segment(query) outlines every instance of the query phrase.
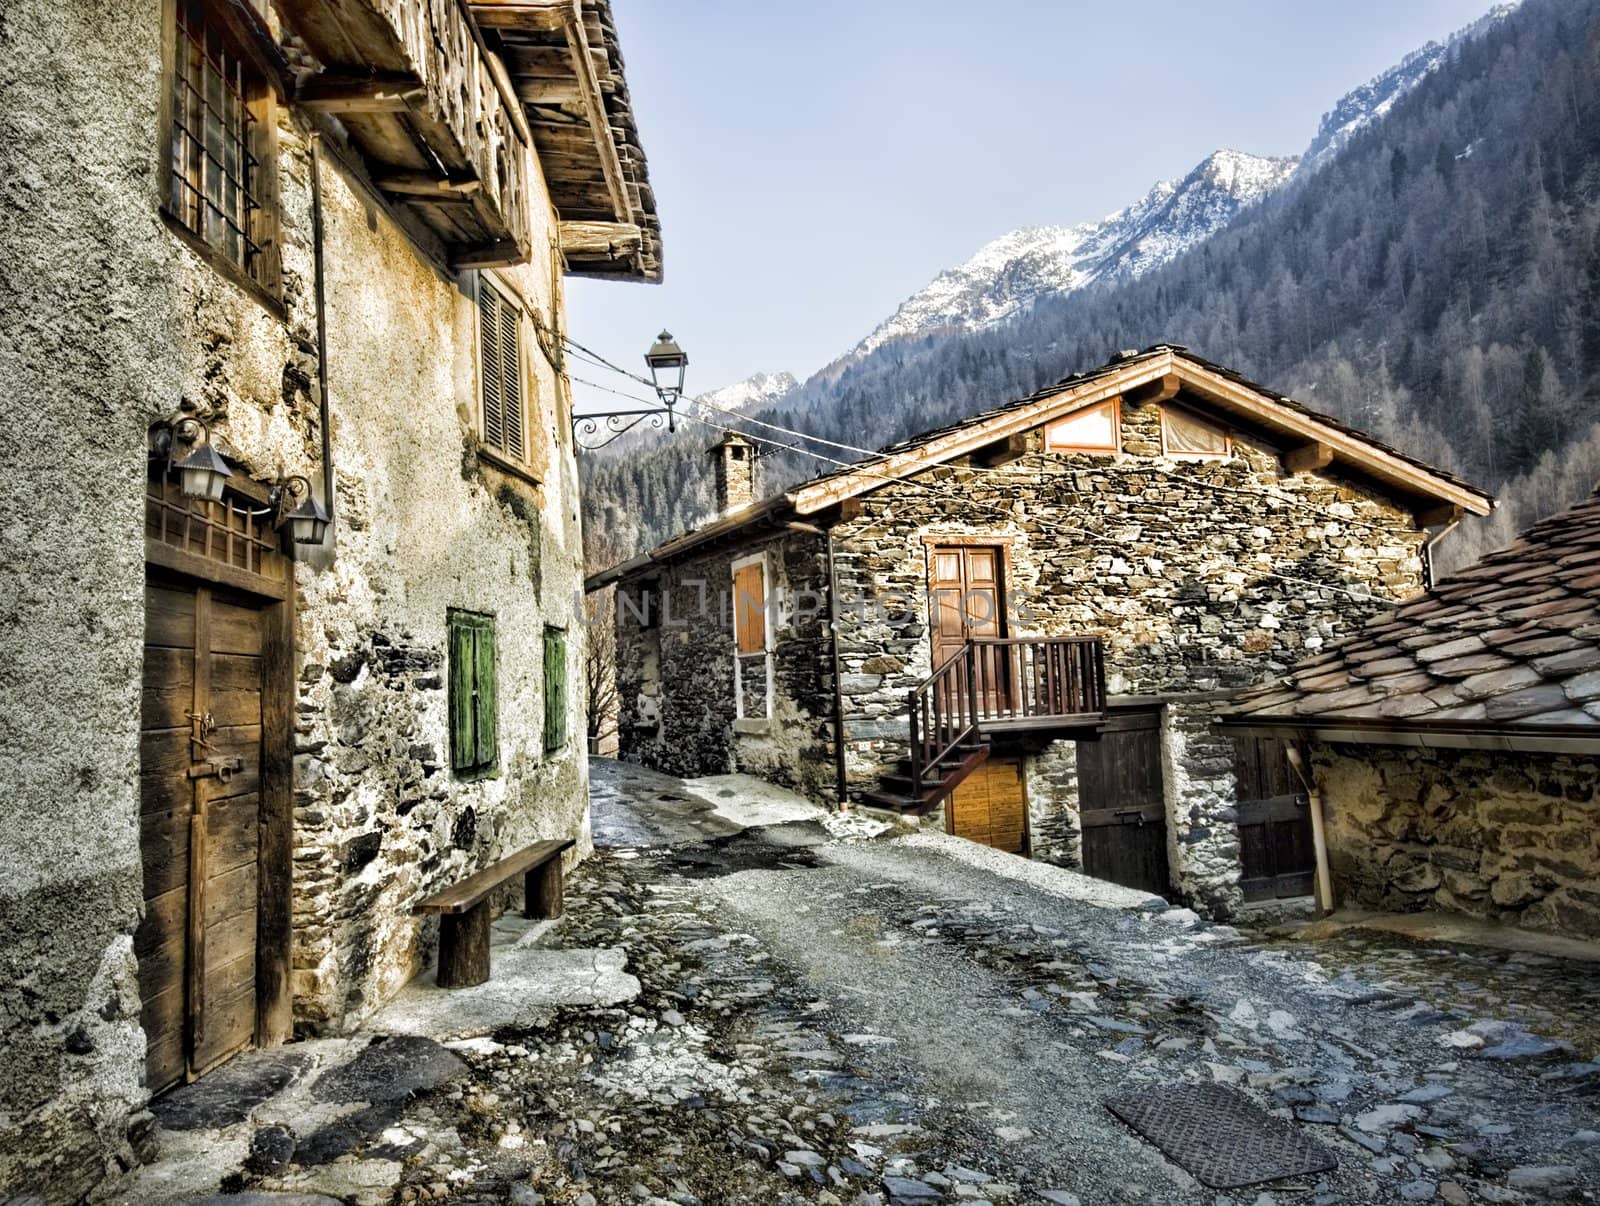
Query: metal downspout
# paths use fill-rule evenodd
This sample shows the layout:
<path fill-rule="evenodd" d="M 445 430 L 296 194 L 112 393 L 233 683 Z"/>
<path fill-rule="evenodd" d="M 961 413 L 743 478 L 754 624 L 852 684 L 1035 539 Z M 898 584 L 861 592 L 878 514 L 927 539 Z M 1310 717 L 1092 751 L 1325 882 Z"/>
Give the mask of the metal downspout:
<path fill-rule="evenodd" d="M 325 293 L 324 229 L 321 181 L 321 132 L 312 132 L 310 151 L 315 303 L 323 494 L 323 504 L 330 519 L 324 545 L 331 553 L 335 543 L 337 514 L 331 423 Z"/>

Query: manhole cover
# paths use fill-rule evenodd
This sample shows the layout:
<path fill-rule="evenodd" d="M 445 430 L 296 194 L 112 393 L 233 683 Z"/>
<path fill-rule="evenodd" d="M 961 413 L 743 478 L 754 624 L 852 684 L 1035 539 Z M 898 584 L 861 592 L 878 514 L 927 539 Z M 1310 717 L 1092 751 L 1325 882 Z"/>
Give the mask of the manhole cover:
<path fill-rule="evenodd" d="M 1180 1084 L 1104 1101 L 1109 1110 L 1209 1188 L 1230 1189 L 1283 1178 L 1305 1176 L 1332 1170 L 1337 1162 L 1329 1151 L 1306 1137 L 1298 1128 L 1265 1112 L 1240 1093 L 1219 1085 L 1189 1086 Z"/>

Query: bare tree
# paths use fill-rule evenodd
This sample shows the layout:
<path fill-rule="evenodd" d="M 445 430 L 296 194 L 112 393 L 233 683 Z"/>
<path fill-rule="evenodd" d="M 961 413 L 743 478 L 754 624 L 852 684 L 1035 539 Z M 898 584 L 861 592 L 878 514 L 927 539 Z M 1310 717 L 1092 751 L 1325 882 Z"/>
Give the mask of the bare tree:
<path fill-rule="evenodd" d="M 587 724 L 591 753 L 615 754 L 619 712 L 616 659 L 615 586 L 585 595 L 586 621 L 585 673 L 588 703 Z M 592 526 L 585 532 L 585 575 L 591 575 L 622 561 L 626 556 L 614 532 Z"/>

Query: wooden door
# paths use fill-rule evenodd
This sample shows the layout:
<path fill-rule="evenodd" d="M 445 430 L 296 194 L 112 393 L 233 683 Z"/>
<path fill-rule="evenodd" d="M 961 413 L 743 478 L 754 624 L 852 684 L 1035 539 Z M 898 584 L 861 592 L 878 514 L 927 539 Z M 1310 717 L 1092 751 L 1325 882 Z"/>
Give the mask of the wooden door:
<path fill-rule="evenodd" d="M 1003 549 L 993 546 L 941 546 L 931 549 L 931 642 L 935 668 L 974 638 L 1005 636 L 1003 576 Z M 999 712 L 1010 695 L 1007 655 L 1003 649 L 985 649 L 980 656 L 978 667 L 979 706 L 987 713 Z"/>
<path fill-rule="evenodd" d="M 1028 850 L 1027 818 L 1025 784 L 1020 760 L 991 758 L 958 785 L 948 799 L 946 806 L 948 831 L 957 836 L 1011 853 L 1026 854 Z"/>
<path fill-rule="evenodd" d="M 255 1030 L 263 672 L 263 612 L 222 589 L 153 577 L 147 584 L 141 732 L 141 844 L 146 912 L 135 938 L 147 1049 L 147 1087 L 153 1092 L 194 1077 L 252 1042 Z"/>
<path fill-rule="evenodd" d="M 1113 713 L 1100 740 L 1077 742 L 1077 770 L 1084 871 L 1090 875 L 1164 896 L 1170 889 L 1158 711 Z"/>
<path fill-rule="evenodd" d="M 1242 870 L 1241 887 L 1245 901 L 1310 895 L 1314 889 L 1315 861 L 1309 798 L 1288 760 L 1285 743 L 1273 738 L 1240 738 L 1235 741 L 1236 794 Z"/>

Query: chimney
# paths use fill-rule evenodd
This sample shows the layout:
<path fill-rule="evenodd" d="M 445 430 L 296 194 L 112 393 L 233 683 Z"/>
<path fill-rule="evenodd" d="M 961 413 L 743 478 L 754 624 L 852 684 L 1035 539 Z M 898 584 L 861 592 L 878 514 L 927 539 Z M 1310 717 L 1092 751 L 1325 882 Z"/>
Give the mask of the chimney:
<path fill-rule="evenodd" d="M 748 506 L 755 501 L 755 448 L 749 441 L 736 433 L 730 431 L 707 451 L 714 462 L 715 480 L 714 500 L 720 515 L 724 516 Z"/>

